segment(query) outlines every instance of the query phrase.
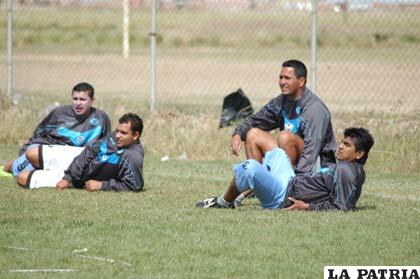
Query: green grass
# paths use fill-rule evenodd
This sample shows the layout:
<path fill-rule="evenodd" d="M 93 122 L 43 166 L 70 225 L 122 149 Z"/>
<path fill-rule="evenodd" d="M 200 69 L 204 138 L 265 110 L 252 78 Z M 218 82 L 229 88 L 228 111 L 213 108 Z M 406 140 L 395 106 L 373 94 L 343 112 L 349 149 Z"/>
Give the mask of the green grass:
<path fill-rule="evenodd" d="M 420 259 L 420 189 L 418 185 L 420 164 L 418 139 L 420 132 L 416 116 L 368 112 L 351 114 L 335 114 L 333 118 L 336 136 L 340 136 L 344 127 L 355 125 L 369 128 L 376 140 L 367 165 L 367 180 L 357 211 L 348 213 L 328 212 L 321 213 L 307 212 L 266 211 L 259 208 L 257 200 L 247 200 L 242 208 L 235 210 L 200 210 L 194 208 L 195 202 L 206 197 L 223 193 L 232 175 L 231 170 L 232 164 L 242 159 L 230 156 L 229 145 L 232 128 L 218 129 L 219 106 L 210 106 L 205 110 L 173 110 L 150 115 L 133 97 L 120 98 L 104 94 L 97 105 L 107 110 L 114 124 L 122 112 L 131 111 L 140 113 L 144 117 L 145 129 L 142 139 L 145 149 L 145 191 L 141 193 L 89 193 L 81 190 L 57 191 L 53 189 L 27 190 L 18 187 L 12 179 L 0 178 L 0 278 L 18 278 L 23 274 L 9 271 L 20 269 L 73 269 L 77 271 L 64 274 L 34 273 L 23 275 L 39 278 L 63 276 L 67 278 L 99 278 L 103 277 L 148 278 L 321 278 L 324 265 L 416 265 Z M 11 106 L 5 99 L 1 103 L 0 163 L 15 157 L 18 149 L 18 142 L 30 136 L 35 126 L 40 120 L 46 107 L 54 101 L 69 102 L 59 93 L 40 92 L 39 96 L 23 96 L 19 107 Z M 188 157 L 185 162 L 177 158 L 185 151 Z M 159 161 L 165 154 L 172 158 L 166 162 Z M 86 253 L 72 253 L 85 248 Z"/>
<path fill-rule="evenodd" d="M 222 193 L 230 180 L 232 163 L 242 160 L 229 154 L 229 141 L 233 128 L 217 129 L 223 96 L 239 83 L 250 96 L 256 109 L 270 99 L 266 84 L 278 78 L 252 78 L 272 74 L 279 59 L 295 57 L 309 61 L 309 13 L 282 13 L 277 10 L 233 13 L 218 11 L 158 11 L 159 61 L 162 70 L 158 101 L 159 113 L 151 115 L 149 111 L 149 87 L 143 71 L 134 77 L 129 75 L 128 62 L 118 61 L 115 55 L 121 48 L 121 11 L 117 9 L 74 9 L 17 9 L 14 15 L 16 65 L 20 65 L 15 79 L 17 91 L 22 95 L 19 106 L 13 106 L 0 94 L 0 164 L 15 157 L 20 143 L 29 137 L 49 105 L 57 101 L 64 105 L 69 102 L 68 84 L 63 82 L 85 76 L 91 79 L 98 91 L 96 105 L 109 113 L 114 127 L 119 116 L 128 111 L 138 112 L 146 122 L 142 140 L 146 149 L 145 169 L 146 191 L 142 193 L 89 193 L 74 190 L 59 192 L 49 189 L 30 191 L 19 188 L 12 180 L 0 178 L 0 278 L 21 278 L 22 274 L 8 272 L 13 269 L 41 269 L 66 268 L 79 270 L 73 273 L 55 274 L 30 273 L 22 276 L 37 277 L 203 278 L 321 278 L 324 265 L 416 265 L 420 259 L 420 190 L 418 183 L 420 176 L 419 113 L 404 109 L 414 105 L 417 96 L 414 76 L 419 54 L 419 18 L 415 12 L 351 13 L 345 19 L 341 14 L 321 13 L 319 18 L 320 72 L 320 94 L 333 113 L 333 126 L 338 140 L 345 126 L 365 126 L 372 132 L 376 140 L 367 165 L 367 180 L 358 211 L 345 214 L 332 212 L 327 213 L 268 211 L 260 210 L 256 200 L 247 200 L 239 210 L 198 210 L 193 207 L 198 199 Z M 132 64 L 145 66 L 149 42 L 150 16 L 148 11 L 133 9 L 131 30 Z M 385 80 L 400 80 L 408 75 L 415 84 L 396 91 Z M 0 18 L 0 36 L 6 38 L 6 16 Z M 72 64 L 67 62 L 83 52 L 89 53 Z M 124 87 L 131 79 L 139 79 L 140 84 Z M 381 108 L 380 102 L 388 99 L 392 107 Z M 103 77 L 99 73 L 104 69 L 116 68 Z M 186 162 L 176 159 L 185 152 L 189 158 Z M 76 256 L 72 251 L 84 248 L 89 250 Z M 383 85 L 376 93 L 368 85 Z M 172 159 L 168 162 L 159 162 L 165 154 Z M 0 40 L 0 49 L 5 50 L 6 40 Z M 110 54 L 90 58 L 91 53 Z M 387 75 L 376 75 L 382 71 L 392 71 Z M 128 79 L 117 79 L 126 74 Z M 252 77 L 243 70 L 248 68 Z M 224 86 L 212 87 L 224 82 Z"/>
<path fill-rule="evenodd" d="M 235 210 L 202 210 L 194 208 L 195 201 L 202 198 L 222 193 L 231 177 L 230 162 L 222 161 L 176 161 L 160 162 L 158 157 L 146 153 L 145 169 L 146 191 L 141 193 L 89 193 L 79 190 L 57 191 L 53 189 L 25 190 L 18 187 L 10 180 L 0 179 L 1 211 L 0 221 L 2 228 L 0 232 L 0 278 L 12 278 L 22 276 L 8 271 L 16 269 L 74 269 L 78 271 L 61 275 L 67 278 L 96 278 L 107 277 L 136 278 L 321 278 L 324 265 L 415 265 L 420 259 L 420 227 L 418 220 L 420 213 L 420 190 L 416 184 L 420 177 L 415 175 L 407 176 L 385 175 L 378 173 L 369 173 L 358 211 L 348 213 L 326 212 L 322 213 L 304 212 L 268 211 L 259 209 L 256 199 L 247 200 L 242 208 Z M 48 275 L 31 273 L 26 275 L 42 278 Z M 72 253 L 85 248 L 86 252 Z M 55 278 L 58 274 L 49 274 Z"/>

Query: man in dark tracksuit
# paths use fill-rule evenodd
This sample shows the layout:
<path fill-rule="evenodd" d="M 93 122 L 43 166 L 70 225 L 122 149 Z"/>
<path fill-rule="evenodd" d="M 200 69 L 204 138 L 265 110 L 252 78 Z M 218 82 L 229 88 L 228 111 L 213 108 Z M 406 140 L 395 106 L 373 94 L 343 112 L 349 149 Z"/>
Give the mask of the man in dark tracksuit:
<path fill-rule="evenodd" d="M 37 147 L 40 145 L 64 145 L 82 147 L 89 143 L 94 142 L 104 137 L 110 132 L 111 126 L 110 120 L 107 114 L 103 111 L 92 107 L 94 100 L 94 89 L 89 83 L 79 83 L 72 89 L 72 97 L 73 103 L 72 105 L 57 107 L 48 114 L 36 128 L 33 135 L 26 144 L 22 146 L 19 152 L 19 157 L 15 160 L 8 163 L 5 167 L 5 171 L 12 172 L 15 177 L 23 170 L 29 171 L 39 166 L 37 162 L 34 166 L 30 164 L 27 155 L 38 158 L 39 156 Z"/>
<path fill-rule="evenodd" d="M 334 153 L 336 149 L 335 137 L 333 132 L 330 113 L 324 103 L 306 87 L 307 70 L 305 65 L 297 60 L 289 60 L 282 64 L 279 80 L 279 84 L 282 94 L 272 100 L 257 113 L 249 117 L 234 130 L 231 146 L 233 154 L 238 155 L 241 148 L 241 142 L 245 140 L 247 158 L 256 160 L 261 163 L 266 153 L 276 147 L 280 147 L 286 151 L 294 167 L 295 173 L 304 173 L 317 171 L 322 167 L 327 167 L 335 162 Z M 236 202 L 239 205 L 243 198 L 251 193 L 248 191 L 239 196 Z M 280 130 L 278 137 L 274 138 L 269 132 L 276 129 Z"/>
<path fill-rule="evenodd" d="M 206 199 L 197 203 L 197 207 L 206 207 L 226 208 L 233 207 L 233 202 L 240 193 L 249 189 L 253 189 L 263 208 L 274 209 L 285 207 L 289 210 L 341 210 L 345 211 L 354 209 L 361 194 L 363 184 L 365 180 L 365 174 L 363 166 L 367 159 L 369 151 L 374 143 L 373 138 L 365 128 L 347 128 L 344 133 L 344 137 L 336 152 L 337 164 L 322 169 L 315 173 L 301 173 L 296 175 L 285 151 L 277 147 L 267 152 L 263 165 L 256 160 L 250 159 L 234 166 L 235 178 L 224 195 Z"/>
<path fill-rule="evenodd" d="M 320 157 L 320 166 L 325 167 L 336 161 L 334 155 L 336 148 L 335 137 L 332 128 L 330 113 L 324 103 L 306 87 L 306 80 L 307 72 L 306 67 L 302 62 L 295 60 L 290 60 L 283 63 L 280 75 L 279 82 L 282 94 L 272 100 L 267 104 L 257 113 L 247 118 L 244 122 L 235 129 L 232 138 L 232 150 L 235 155 L 240 151 L 241 141 L 246 141 L 247 159 L 254 159 L 261 162 L 266 150 L 278 146 L 288 151 L 288 146 L 282 147 L 283 142 L 281 139 L 272 143 L 276 146 L 271 146 L 258 138 L 264 138 L 270 135 L 266 132 L 277 129 L 288 132 L 280 133 L 279 137 L 286 135 L 290 136 L 297 135 L 301 140 L 300 153 L 291 158 L 296 172 L 303 173 L 312 171 L 316 166 L 317 158 Z"/>
<path fill-rule="evenodd" d="M 358 162 L 340 161 L 337 164 L 316 173 L 297 174 L 288 185 L 286 197 L 289 197 L 285 201 L 284 207 L 292 209 L 300 209 L 295 207 L 290 208 L 297 200 L 302 201 L 308 204 L 307 210 L 342 210 L 346 211 L 354 209 L 361 194 L 363 184 L 365 180 L 365 174 L 363 164 Z"/>
<path fill-rule="evenodd" d="M 234 132 L 234 135 L 239 135 L 244 142 L 247 138 L 247 134 L 251 128 L 255 127 L 264 131 L 270 131 L 276 129 L 288 131 L 298 136 L 303 140 L 304 144 L 303 153 L 298 159 L 294 169 L 298 173 L 303 173 L 310 172 L 316 166 L 318 155 L 320 158 L 320 163 L 321 167 L 326 167 L 335 161 L 334 153 L 336 149 L 336 145 L 329 111 L 318 97 L 305 87 L 300 98 L 296 100 L 290 100 L 287 96 L 282 94 L 271 101 L 266 105 L 257 113 L 247 118 L 244 123 L 237 127 Z"/>
<path fill-rule="evenodd" d="M 107 191 L 111 190 L 116 191 L 142 191 L 144 184 L 143 175 L 142 173 L 144 152 L 140 141 L 143 125 L 141 118 L 135 114 L 129 113 L 122 116 L 119 120 L 119 124 L 116 130 L 100 141 L 87 145 L 83 151 L 76 157 L 66 170 L 39 170 L 28 173 L 22 173 L 18 176 L 17 183 L 28 188 L 55 187 L 61 189 L 65 189 L 72 185 L 76 188 L 85 188 L 89 191 L 95 191 L 100 190 Z"/>

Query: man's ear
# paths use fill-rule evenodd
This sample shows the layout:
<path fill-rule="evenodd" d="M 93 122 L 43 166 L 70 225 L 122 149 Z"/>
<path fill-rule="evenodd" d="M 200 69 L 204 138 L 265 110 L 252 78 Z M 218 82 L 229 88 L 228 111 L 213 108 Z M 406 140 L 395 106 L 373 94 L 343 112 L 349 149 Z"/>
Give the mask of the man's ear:
<path fill-rule="evenodd" d="M 365 155 L 365 151 L 357 151 L 356 154 L 356 159 L 358 160 L 362 159 Z"/>
<path fill-rule="evenodd" d="M 298 78 L 299 85 L 302 89 L 305 85 L 305 83 L 306 79 L 304 77 L 299 77 L 301 78 Z"/>
<path fill-rule="evenodd" d="M 141 135 L 137 130 L 134 135 L 134 137 L 136 140 L 140 140 L 139 139 Z"/>

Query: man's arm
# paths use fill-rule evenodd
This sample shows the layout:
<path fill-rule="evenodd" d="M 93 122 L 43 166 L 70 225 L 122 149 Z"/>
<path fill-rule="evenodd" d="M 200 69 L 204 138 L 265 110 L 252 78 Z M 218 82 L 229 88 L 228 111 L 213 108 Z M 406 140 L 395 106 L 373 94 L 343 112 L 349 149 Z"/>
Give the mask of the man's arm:
<path fill-rule="evenodd" d="M 85 189 L 90 192 L 97 191 L 101 190 L 102 188 L 102 181 L 92 180 L 88 180 L 85 184 Z"/>
<path fill-rule="evenodd" d="M 234 155 L 239 155 L 240 150 L 242 145 L 242 141 L 245 141 L 247 134 L 250 129 L 254 127 L 259 128 L 265 131 L 270 131 L 280 127 L 280 116 L 279 116 L 281 108 L 282 97 L 277 97 L 264 106 L 260 111 L 253 115 L 248 117 L 242 124 L 236 127 L 233 133 L 231 141 L 231 150 Z"/>
<path fill-rule="evenodd" d="M 103 181 L 101 186 L 101 190 L 106 191 L 132 191 L 137 192 L 142 190 L 144 185 L 144 181 L 142 173 L 142 168 L 143 160 L 142 156 L 135 156 L 139 158 L 121 158 L 119 163 L 120 167 L 119 166 L 120 171 L 115 179 L 111 179 L 107 181 Z"/>
<path fill-rule="evenodd" d="M 288 198 L 292 203 L 293 204 L 285 209 L 288 210 L 307 210 L 309 208 L 309 204 L 304 202 L 304 201 L 293 199 L 295 198 L 290 197 Z"/>
<path fill-rule="evenodd" d="M 322 106 L 321 111 L 313 111 L 309 112 L 307 119 L 304 119 L 304 123 L 302 123 L 303 128 L 303 132 L 304 148 L 303 154 L 298 161 L 297 165 L 295 167 L 295 173 L 306 173 L 310 172 L 313 168 L 321 151 L 325 137 L 330 121 L 330 115 L 328 111 Z"/>
<path fill-rule="evenodd" d="M 259 128 L 265 131 L 270 131 L 279 128 L 280 117 L 279 115 L 281 107 L 281 102 L 280 97 L 277 97 L 264 106 L 260 111 L 253 115 L 248 117 L 242 124 L 236 127 L 232 136 L 239 135 L 242 141 L 245 141 L 247 132 L 252 128 L 255 127 Z"/>
<path fill-rule="evenodd" d="M 42 136 L 46 134 L 51 130 L 52 130 L 56 129 L 57 123 L 54 122 L 56 122 L 55 111 L 57 109 L 55 109 L 49 113 L 37 126 L 34 131 L 33 135 L 28 141 L 28 142 L 23 145 L 22 146 L 19 152 L 19 155 L 22 155 L 27 149 L 30 144 L 31 139 L 36 138 Z"/>

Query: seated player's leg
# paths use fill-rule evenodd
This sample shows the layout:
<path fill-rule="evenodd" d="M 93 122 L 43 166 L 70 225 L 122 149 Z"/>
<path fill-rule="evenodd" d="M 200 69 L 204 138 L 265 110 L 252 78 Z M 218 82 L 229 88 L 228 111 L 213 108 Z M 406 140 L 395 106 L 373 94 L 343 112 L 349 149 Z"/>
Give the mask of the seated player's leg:
<path fill-rule="evenodd" d="M 25 171 L 31 171 L 35 169 L 32 165 L 27 158 L 25 153 L 21 155 L 20 155 L 16 160 L 7 162 L 3 170 L 11 173 L 15 176 L 17 176 L 20 172 Z M 33 144 L 28 147 L 28 149 L 30 149 L 38 146 L 38 144 Z"/>
<path fill-rule="evenodd" d="M 16 176 L 16 180 L 17 184 L 23 187 L 26 187 L 28 180 L 29 175 L 33 172 L 29 171 L 22 171 Z"/>
<path fill-rule="evenodd" d="M 30 172 L 23 172 L 18 175 L 17 179 L 17 183 L 21 186 L 31 189 L 42 188 L 47 187 L 51 188 L 55 188 L 58 182 L 63 178 L 64 174 L 64 170 L 35 170 Z"/>
<path fill-rule="evenodd" d="M 296 165 L 299 159 L 303 154 L 304 148 L 304 143 L 303 139 L 296 135 L 291 132 L 283 130 L 284 131 L 279 132 L 278 139 L 278 147 L 282 148 L 286 153 L 290 159 L 292 165 Z"/>
<path fill-rule="evenodd" d="M 41 168 L 40 164 L 39 153 L 40 155 L 40 150 L 42 145 L 38 145 L 38 146 L 28 148 L 26 152 L 25 151 L 25 155 L 27 159 L 35 169 L 39 169 Z"/>
<path fill-rule="evenodd" d="M 235 179 L 233 179 L 230 184 L 225 194 L 222 195 L 218 197 L 212 197 L 199 201 L 196 203 L 196 207 L 203 208 L 210 208 L 208 207 L 217 208 L 234 208 L 234 206 L 233 202 L 235 199 L 240 193 L 237 188 L 236 186 Z"/>
<path fill-rule="evenodd" d="M 297 165 L 298 162 L 300 158 L 303 154 L 304 148 L 304 143 L 303 139 L 296 135 L 288 131 L 282 131 L 279 133 L 278 140 L 278 144 L 280 148 L 284 149 L 291 161 L 293 166 Z M 320 158 L 318 155 L 317 160 L 312 169 L 311 172 L 317 172 L 320 170 L 321 166 L 320 162 Z"/>
<path fill-rule="evenodd" d="M 258 128 L 252 128 L 248 131 L 247 135 L 245 145 L 246 143 L 246 153 L 248 159 L 253 159 L 259 162 L 263 162 L 262 161 L 264 154 L 278 146 L 276 139 L 268 132 L 262 130 Z"/>
<path fill-rule="evenodd" d="M 293 165 L 297 165 L 298 159 L 303 155 L 304 144 L 303 140 L 298 136 L 288 131 L 283 130 L 279 133 L 277 141 L 270 133 L 261 130 L 256 128 L 252 128 L 249 133 L 248 131 L 247 138 L 248 143 L 248 136 L 250 136 L 250 140 L 254 143 L 249 145 L 251 146 L 250 150 L 260 150 L 260 153 L 262 153 L 261 158 L 268 152 L 273 149 L 279 147 L 284 150 L 291 160 Z M 253 190 L 247 190 L 240 195 L 235 202 L 238 206 L 241 204 L 243 199 L 247 197 L 253 193 Z M 254 148 L 254 145 L 261 146 L 263 148 Z M 261 162 L 261 160 L 256 160 Z"/>
<path fill-rule="evenodd" d="M 271 133 L 265 131 L 258 128 L 252 128 L 247 132 L 246 143 L 246 153 L 248 159 L 253 159 L 259 162 L 262 162 L 265 153 L 277 147 L 278 147 L 278 143 Z M 241 194 L 235 202 L 238 205 L 240 205 L 243 199 L 247 197 L 254 192 L 252 190 L 247 190 Z"/>
<path fill-rule="evenodd" d="M 48 170 L 66 170 L 71 163 L 74 159 L 76 157 L 84 150 L 84 147 L 65 146 L 57 145 L 41 145 L 39 151 L 39 164 L 41 169 Z"/>
<path fill-rule="evenodd" d="M 254 190 L 256 195 L 260 202 L 262 207 L 272 209 L 282 207 L 287 190 L 289 179 L 295 175 L 289 159 L 286 154 L 282 149 L 277 148 L 266 153 L 264 164 L 261 164 L 254 160 L 249 160 L 245 161 L 241 164 L 237 164 L 234 168 L 236 183 L 239 192 L 243 192 L 250 189 Z"/>
<path fill-rule="evenodd" d="M 26 157 L 25 154 L 20 155 L 17 159 L 13 161 L 12 166 L 12 174 L 15 176 L 17 176 L 20 172 L 25 171 L 30 171 L 34 170 L 34 168 Z"/>

